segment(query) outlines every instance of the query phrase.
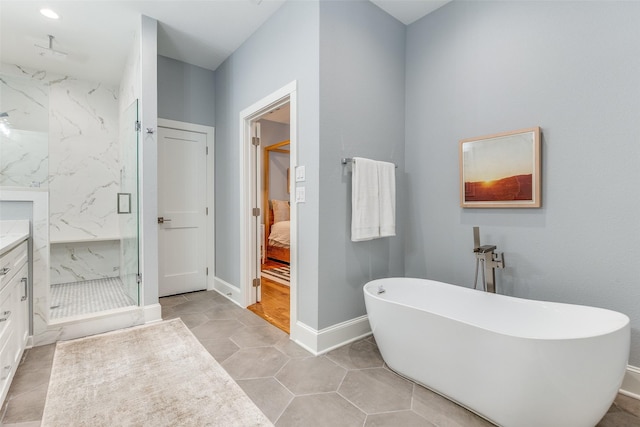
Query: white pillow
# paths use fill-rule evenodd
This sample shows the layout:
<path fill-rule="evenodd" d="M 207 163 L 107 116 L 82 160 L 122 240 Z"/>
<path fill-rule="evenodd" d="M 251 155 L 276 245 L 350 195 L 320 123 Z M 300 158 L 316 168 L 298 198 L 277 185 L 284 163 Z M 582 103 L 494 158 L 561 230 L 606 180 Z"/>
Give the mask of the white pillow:
<path fill-rule="evenodd" d="M 273 213 L 274 217 L 274 223 L 284 221 L 290 220 L 289 205 L 288 201 L 278 200 L 272 200 Z"/>

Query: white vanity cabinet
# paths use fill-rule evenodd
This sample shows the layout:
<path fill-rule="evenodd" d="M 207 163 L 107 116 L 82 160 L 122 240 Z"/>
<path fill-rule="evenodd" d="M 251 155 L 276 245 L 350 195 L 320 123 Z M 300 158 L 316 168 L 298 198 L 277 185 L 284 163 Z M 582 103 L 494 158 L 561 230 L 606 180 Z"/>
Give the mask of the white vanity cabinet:
<path fill-rule="evenodd" d="M 0 255 L 0 402 L 4 402 L 11 382 L 14 376 L 26 345 L 29 332 L 28 257 L 28 243 L 26 238 Z"/>

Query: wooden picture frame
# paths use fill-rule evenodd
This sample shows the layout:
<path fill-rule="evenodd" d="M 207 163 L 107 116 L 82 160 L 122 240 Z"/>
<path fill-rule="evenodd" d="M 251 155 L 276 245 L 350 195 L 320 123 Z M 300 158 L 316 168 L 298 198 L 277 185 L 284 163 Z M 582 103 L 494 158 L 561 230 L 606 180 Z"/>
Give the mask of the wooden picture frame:
<path fill-rule="evenodd" d="M 541 132 L 539 126 L 526 129 L 461 140 L 459 144 L 460 179 L 460 202 L 462 208 L 541 208 Z"/>

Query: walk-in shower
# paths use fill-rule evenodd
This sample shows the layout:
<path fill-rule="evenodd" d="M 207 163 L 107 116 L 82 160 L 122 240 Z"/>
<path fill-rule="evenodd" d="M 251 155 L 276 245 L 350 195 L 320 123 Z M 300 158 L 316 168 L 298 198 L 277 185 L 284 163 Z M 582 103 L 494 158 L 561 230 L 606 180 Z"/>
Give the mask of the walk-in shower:
<path fill-rule="evenodd" d="M 0 111 L 10 112 L 4 119 L 8 132 L 0 133 L 1 163 L 0 187 L 48 192 L 49 198 L 49 322 L 58 322 L 106 311 L 139 305 L 138 262 L 138 132 L 136 126 L 138 119 L 138 104 L 121 105 L 118 87 L 103 83 L 87 81 L 3 64 L 0 74 Z"/>
<path fill-rule="evenodd" d="M 85 152 L 71 170 L 66 163 L 75 156 L 70 152 L 52 153 L 50 148 L 50 170 L 58 175 L 51 174 L 50 185 L 51 285 L 50 318 L 54 321 L 138 305 L 138 201 L 137 160 L 138 133 L 136 128 L 137 116 L 137 102 L 133 102 L 118 118 L 116 124 L 117 144 L 108 138 L 109 132 L 104 135 L 102 147 L 98 147 L 91 153 Z M 69 187 L 77 188 L 78 192 L 68 192 Z"/>

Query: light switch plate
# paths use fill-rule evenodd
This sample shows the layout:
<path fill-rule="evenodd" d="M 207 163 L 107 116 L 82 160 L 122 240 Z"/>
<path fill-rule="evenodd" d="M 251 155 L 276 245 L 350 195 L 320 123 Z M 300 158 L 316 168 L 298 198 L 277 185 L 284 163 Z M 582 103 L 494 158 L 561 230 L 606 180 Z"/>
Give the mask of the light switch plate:
<path fill-rule="evenodd" d="M 296 187 L 296 194 L 295 192 L 296 199 L 295 199 L 297 203 L 305 202 L 305 187 Z"/>
<path fill-rule="evenodd" d="M 296 168 L 295 181 L 298 182 L 304 182 L 306 178 L 305 177 L 305 166 L 297 166 Z"/>

